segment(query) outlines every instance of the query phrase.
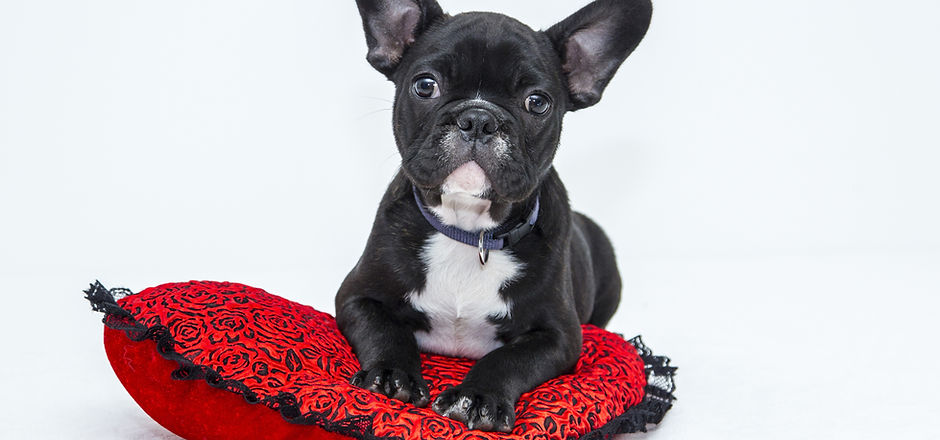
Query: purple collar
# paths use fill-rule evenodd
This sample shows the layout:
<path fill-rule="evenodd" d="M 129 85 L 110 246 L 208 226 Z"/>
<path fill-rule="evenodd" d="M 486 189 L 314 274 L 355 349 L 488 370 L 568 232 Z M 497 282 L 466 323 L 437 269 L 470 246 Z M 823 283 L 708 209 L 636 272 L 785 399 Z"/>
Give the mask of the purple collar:
<path fill-rule="evenodd" d="M 421 200 L 417 188 L 413 186 L 414 197 L 419 210 L 425 218 L 437 231 L 454 240 L 479 249 L 481 264 L 485 264 L 490 250 L 500 250 L 508 248 L 516 244 L 533 229 L 538 218 L 539 208 L 539 197 L 537 196 L 532 210 L 526 220 L 506 230 L 505 224 L 493 229 L 476 231 L 468 231 L 442 223 L 440 219 L 429 211 Z"/>

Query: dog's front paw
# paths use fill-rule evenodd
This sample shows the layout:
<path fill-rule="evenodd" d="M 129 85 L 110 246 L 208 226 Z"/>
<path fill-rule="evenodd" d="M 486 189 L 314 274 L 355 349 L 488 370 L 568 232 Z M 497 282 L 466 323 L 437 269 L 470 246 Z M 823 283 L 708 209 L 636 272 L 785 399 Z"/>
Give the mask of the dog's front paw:
<path fill-rule="evenodd" d="M 372 391 L 403 402 L 410 403 L 418 407 L 424 407 L 428 405 L 430 398 L 429 388 L 426 382 L 420 374 L 410 374 L 400 369 L 379 367 L 368 370 L 361 370 L 349 380 L 352 385 Z"/>
<path fill-rule="evenodd" d="M 436 398 L 432 406 L 433 410 L 441 415 L 467 424 L 470 429 L 485 431 L 511 432 L 515 419 L 514 407 L 513 402 L 495 394 L 479 391 L 463 385 L 459 385 L 443 392 Z"/>

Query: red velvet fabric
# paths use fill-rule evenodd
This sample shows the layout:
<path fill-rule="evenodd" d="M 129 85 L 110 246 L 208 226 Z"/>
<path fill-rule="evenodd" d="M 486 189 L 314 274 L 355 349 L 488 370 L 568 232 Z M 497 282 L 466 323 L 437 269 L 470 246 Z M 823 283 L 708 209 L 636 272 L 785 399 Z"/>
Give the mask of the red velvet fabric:
<path fill-rule="evenodd" d="M 576 439 L 604 426 L 643 399 L 646 382 L 644 363 L 633 346 L 618 335 L 585 325 L 583 351 L 574 373 L 558 377 L 523 395 L 516 407 L 517 420 L 512 434 L 469 431 L 463 424 L 439 416 L 427 408 L 418 408 L 348 385 L 348 380 L 360 366 L 331 316 L 252 287 L 234 283 L 190 282 L 161 285 L 117 301 L 133 320 L 156 333 L 172 337 L 172 353 L 181 355 L 188 367 L 212 370 L 226 383 L 211 386 L 204 380 L 173 380 L 171 374 L 181 362 L 163 359 L 153 341 L 135 342 L 117 330 L 105 330 L 105 346 L 116 374 L 138 404 L 161 425 L 187 439 L 215 439 L 346 438 L 335 433 L 362 438 L 391 438 L 412 439 L 443 438 L 483 440 L 514 438 L 533 439 Z M 470 360 L 422 354 L 423 374 L 430 383 L 432 400 L 445 388 L 458 384 L 474 362 Z"/>
<path fill-rule="evenodd" d="M 170 379 L 171 373 L 179 366 L 176 362 L 165 359 L 158 354 L 155 343 L 151 340 L 132 342 L 122 331 L 105 328 L 104 341 L 108 358 L 116 374 L 128 392 L 146 413 L 168 430 L 183 438 L 193 440 L 211 439 L 254 440 L 260 439 L 275 440 L 284 440 L 301 438 L 327 440 L 342 440 L 350 437 L 328 432 L 319 427 L 286 423 L 279 413 L 264 406 L 247 404 L 241 395 L 221 389 L 215 389 L 203 383 Z"/>

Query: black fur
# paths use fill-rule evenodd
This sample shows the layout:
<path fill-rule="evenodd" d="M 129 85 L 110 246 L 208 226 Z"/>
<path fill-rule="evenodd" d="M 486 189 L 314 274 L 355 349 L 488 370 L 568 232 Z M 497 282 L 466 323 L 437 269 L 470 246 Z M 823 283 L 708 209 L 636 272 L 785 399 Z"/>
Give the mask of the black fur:
<path fill-rule="evenodd" d="M 522 393 L 572 368 L 581 350 L 580 323 L 605 325 L 616 309 L 620 296 L 620 282 L 612 247 L 600 228 L 585 216 L 571 211 L 564 186 L 551 165 L 559 140 L 564 113 L 595 104 L 615 71 L 644 36 L 652 10 L 648 0 L 597 0 L 546 32 L 537 32 L 507 16 L 490 13 L 444 14 L 434 0 L 357 0 L 367 38 L 369 63 L 396 84 L 393 129 L 403 166 L 383 197 L 364 253 L 339 290 L 336 300 L 337 321 L 363 365 L 351 383 L 421 407 L 430 403 L 427 385 L 420 374 L 420 359 L 414 331 L 431 329 L 429 319 L 406 302 L 405 295 L 424 287 L 426 268 L 419 256 L 428 238 L 435 232 L 416 207 L 411 186 L 416 186 L 427 205 L 440 204 L 442 182 L 458 167 L 472 159 L 482 167 L 492 184 L 490 214 L 495 220 L 514 224 L 526 216 L 539 196 L 541 208 L 537 227 L 510 250 L 526 266 L 521 276 L 499 292 L 513 304 L 511 319 L 494 320 L 503 345 L 480 359 L 461 384 L 440 394 L 432 406 L 434 410 L 477 429 L 509 432 L 514 420 L 513 405 Z M 494 152 L 491 139 L 466 132 L 450 151 L 442 151 L 441 138 L 455 131 L 459 118 L 469 110 L 487 113 L 512 148 L 501 156 Z M 443 91 L 439 98 L 425 99 L 416 96 L 411 84 L 422 76 L 435 79 Z M 544 115 L 526 111 L 524 100 L 535 92 L 548 98 L 552 106 Z"/>

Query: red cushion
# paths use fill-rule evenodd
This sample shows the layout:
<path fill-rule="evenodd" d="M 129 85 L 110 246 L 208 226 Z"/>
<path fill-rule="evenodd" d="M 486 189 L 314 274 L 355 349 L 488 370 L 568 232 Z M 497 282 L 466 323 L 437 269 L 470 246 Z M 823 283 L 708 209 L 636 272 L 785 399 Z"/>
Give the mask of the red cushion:
<path fill-rule="evenodd" d="M 464 424 L 439 416 L 428 408 L 418 408 L 347 384 L 360 365 L 330 315 L 242 284 L 196 281 L 162 285 L 134 294 L 120 288 L 109 292 L 98 283 L 86 292 L 95 309 L 106 312 L 105 347 L 114 371 L 136 402 L 158 423 L 186 439 L 325 438 L 367 438 L 542 439 L 599 438 L 607 434 L 645 430 L 646 423 L 658 423 L 671 404 L 672 370 L 667 359 L 636 351 L 640 340 L 628 341 L 617 335 L 592 326 L 583 326 L 584 347 L 575 371 L 552 380 L 523 395 L 516 407 L 517 420 L 512 435 L 468 430 Z M 424 354 L 422 358 L 423 373 L 431 388 L 431 398 L 459 383 L 473 364 L 471 360 Z M 648 376 L 665 383 L 647 384 Z M 112 293 L 123 297 L 115 302 Z"/>

